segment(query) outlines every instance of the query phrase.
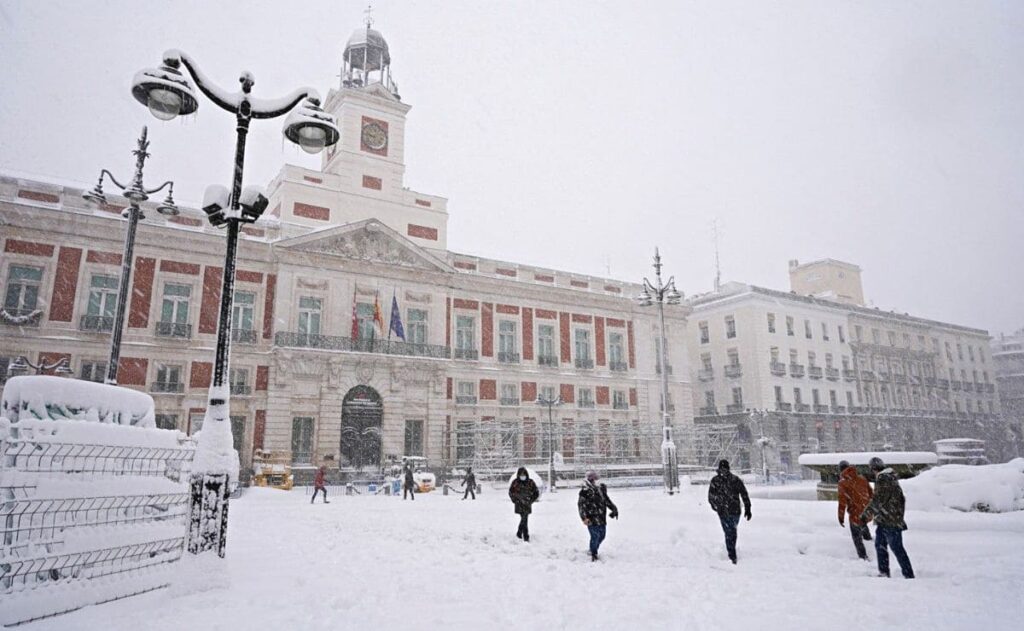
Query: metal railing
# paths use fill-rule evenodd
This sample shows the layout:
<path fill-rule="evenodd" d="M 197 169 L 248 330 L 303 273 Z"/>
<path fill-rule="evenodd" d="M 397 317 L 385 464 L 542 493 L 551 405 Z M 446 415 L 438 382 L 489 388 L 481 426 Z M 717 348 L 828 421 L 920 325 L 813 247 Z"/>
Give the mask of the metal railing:
<path fill-rule="evenodd" d="M 479 357 L 479 353 L 477 349 L 454 348 L 452 352 L 453 354 L 453 359 L 464 360 L 477 360 Z"/>
<path fill-rule="evenodd" d="M 778 376 L 782 376 L 786 375 L 786 364 L 776 361 L 770 361 L 770 370 L 772 374 Z"/>
<path fill-rule="evenodd" d="M 826 379 L 833 381 L 837 381 L 840 377 L 840 372 L 838 368 L 825 367 L 825 375 Z"/>
<path fill-rule="evenodd" d="M 250 395 L 252 392 L 252 388 L 250 385 L 242 383 L 234 383 L 230 385 L 230 393 L 233 395 Z"/>
<path fill-rule="evenodd" d="M 843 369 L 843 376 L 844 380 L 848 381 L 852 381 L 856 380 L 856 369 Z"/>
<path fill-rule="evenodd" d="M 704 416 L 717 416 L 718 414 L 717 408 L 714 406 L 703 406 L 699 408 L 699 415 Z"/>
<path fill-rule="evenodd" d="M 557 356 L 553 355 L 537 355 L 537 362 L 539 366 L 552 367 L 559 367 L 559 360 Z"/>
<path fill-rule="evenodd" d="M 516 397 L 501 397 L 499 401 L 500 405 L 505 406 L 520 406 L 520 399 Z"/>
<path fill-rule="evenodd" d="M 780 401 L 776 401 L 776 411 L 792 411 L 793 407 L 791 403 Z"/>
<path fill-rule="evenodd" d="M 587 358 L 583 358 L 577 357 L 574 361 L 575 367 L 578 369 L 594 369 L 594 363 L 593 359 Z"/>
<path fill-rule="evenodd" d="M 498 351 L 498 359 L 499 363 L 516 364 L 520 363 L 520 354 L 516 352 L 504 352 Z"/>
<path fill-rule="evenodd" d="M 170 337 L 190 339 L 192 336 L 192 328 L 190 324 L 159 321 L 155 323 L 155 332 L 157 336 L 164 337 Z"/>
<path fill-rule="evenodd" d="M 823 371 L 822 367 L 818 366 L 808 366 L 807 371 L 808 377 L 812 379 L 821 379 L 823 376 Z"/>
<path fill-rule="evenodd" d="M 829 413 L 829 406 L 825 404 L 813 404 L 813 409 L 815 413 Z"/>
<path fill-rule="evenodd" d="M 0 323 L 12 326 L 38 326 L 42 315 L 42 309 L 37 309 L 17 308 L 15 309 L 3 309 L 7 316 L 6 318 L 0 318 Z"/>
<path fill-rule="evenodd" d="M 577 401 L 577 408 L 590 409 L 597 407 L 595 401 L 591 399 L 583 400 L 585 399 L 581 399 Z"/>
<path fill-rule="evenodd" d="M 151 391 L 155 393 L 182 393 L 184 389 L 184 382 L 160 382 L 158 381 L 151 384 Z"/>
<path fill-rule="evenodd" d="M 794 377 L 803 377 L 805 373 L 805 368 L 802 364 L 789 363 L 789 369 L 790 375 Z"/>
<path fill-rule="evenodd" d="M 709 368 L 703 368 L 698 371 L 698 379 L 701 381 L 712 381 L 714 378 L 714 370 Z"/>
<path fill-rule="evenodd" d="M 628 369 L 628 365 L 626 362 L 618 361 L 609 361 L 608 366 L 609 370 L 615 372 L 626 372 Z"/>
<path fill-rule="evenodd" d="M 231 338 L 233 342 L 253 344 L 257 342 L 257 332 L 253 329 L 249 329 L 231 328 Z"/>
<path fill-rule="evenodd" d="M 728 414 L 732 414 L 744 412 L 746 408 L 743 403 L 731 403 L 726 405 L 726 411 Z"/>
<path fill-rule="evenodd" d="M 739 378 L 742 374 L 742 368 L 740 364 L 728 364 L 724 366 L 724 373 L 726 377 L 731 378 Z"/>
<path fill-rule="evenodd" d="M 794 403 L 794 410 L 797 412 L 810 412 L 810 405 L 803 403 Z"/>
<path fill-rule="evenodd" d="M 452 350 L 446 346 L 423 344 L 386 340 L 363 340 L 346 337 L 290 332 L 276 332 L 274 340 L 276 346 L 372 353 L 405 356 L 413 356 L 446 359 L 451 356 Z M 477 359 L 478 355 L 476 349 L 455 349 L 455 359 Z"/>
<path fill-rule="evenodd" d="M 84 331 L 103 332 L 109 332 L 113 330 L 114 317 L 102 315 L 83 315 L 80 319 L 80 330 Z"/>
<path fill-rule="evenodd" d="M 456 395 L 455 400 L 456 404 L 463 405 L 473 405 L 477 404 L 477 397 L 474 395 Z"/>

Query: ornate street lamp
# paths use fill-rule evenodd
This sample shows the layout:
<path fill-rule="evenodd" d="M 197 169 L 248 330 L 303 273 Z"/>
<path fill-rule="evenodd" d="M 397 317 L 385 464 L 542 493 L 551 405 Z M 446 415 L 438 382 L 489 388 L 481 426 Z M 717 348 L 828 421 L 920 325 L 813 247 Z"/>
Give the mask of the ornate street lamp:
<path fill-rule="evenodd" d="M 36 374 L 39 375 L 52 371 L 59 376 L 68 376 L 73 374 L 67 357 L 63 357 L 53 362 L 49 363 L 41 361 L 37 364 L 22 355 L 12 360 L 8 367 L 8 371 L 12 376 L 21 375 L 27 373 L 29 369 L 35 370 Z"/>
<path fill-rule="evenodd" d="M 137 148 L 132 152 L 136 157 L 135 171 L 132 179 L 127 186 L 122 184 L 106 169 L 101 170 L 100 176 L 94 189 L 83 194 L 83 198 L 92 205 L 101 206 L 107 204 L 103 188 L 104 177 L 108 178 L 128 201 L 130 205 L 122 211 L 122 216 L 129 220 L 122 254 L 119 290 L 112 329 L 110 353 L 105 383 L 116 385 L 121 342 L 123 333 L 123 325 L 131 274 L 136 233 L 138 221 L 145 218 L 140 206 L 150 195 L 167 188 L 168 192 L 166 198 L 157 208 L 158 213 L 168 216 L 179 215 L 179 210 L 173 199 L 173 182 L 168 181 L 153 189 L 147 189 L 143 184 L 143 173 L 145 161 L 150 155 L 147 151 L 149 144 L 147 137 L 148 129 L 144 126 L 137 142 Z"/>
<path fill-rule="evenodd" d="M 660 326 L 659 331 L 660 350 L 658 359 L 661 369 L 663 431 L 662 454 L 665 488 L 671 496 L 679 487 L 677 450 L 672 435 L 672 419 L 669 411 L 668 370 L 668 363 L 664 309 L 665 305 L 679 305 L 682 300 L 682 294 L 675 289 L 674 277 L 670 277 L 667 282 L 662 283 L 661 272 L 662 264 L 659 252 L 656 247 L 654 258 L 655 280 L 653 284 L 645 277 L 641 294 L 634 298 L 641 307 L 657 306 Z"/>
<path fill-rule="evenodd" d="M 301 88 L 280 99 L 262 99 L 250 95 L 255 81 L 252 73 L 242 72 L 239 78 L 241 91 L 230 92 L 216 85 L 202 73 L 191 57 L 177 49 L 164 52 L 162 66 L 137 72 L 132 83 L 132 95 L 160 120 L 170 120 L 179 115 L 193 114 L 198 108 L 198 99 L 191 83 L 179 70 L 184 66 L 200 91 L 218 106 L 236 117 L 236 142 L 232 186 L 229 193 L 225 187 L 216 185 L 209 187 L 204 195 L 203 209 L 212 225 L 228 229 L 212 385 L 196 456 L 192 481 L 193 503 L 192 533 L 200 533 L 190 541 L 189 548 L 194 553 L 216 548 L 220 556 L 224 556 L 227 502 L 227 475 L 221 471 L 202 480 L 203 467 L 225 469 L 217 464 L 233 450 L 229 417 L 229 390 L 226 383 L 230 346 L 230 330 L 237 245 L 240 223 L 255 223 L 269 203 L 259 186 L 242 187 L 246 137 L 251 119 L 271 119 L 287 114 L 283 131 L 285 137 L 309 153 L 315 153 L 338 142 L 340 134 L 333 116 L 322 111 L 318 94 L 313 88 Z M 221 521 L 219 534 L 199 524 L 197 515 L 215 513 Z M 197 502 L 212 496 L 222 497 L 224 518 L 219 516 L 221 505 L 197 507 Z"/>
<path fill-rule="evenodd" d="M 550 397 L 546 397 L 539 395 L 535 402 L 536 404 L 546 406 L 549 412 L 548 435 L 549 455 L 548 480 L 548 484 L 550 492 L 554 493 L 556 489 L 555 482 L 554 453 L 553 430 L 553 408 L 562 404 L 563 402 L 560 396 Z"/>
<path fill-rule="evenodd" d="M 761 458 L 763 479 L 765 484 L 769 484 L 768 473 L 769 475 L 766 455 L 766 449 L 774 443 L 774 440 L 766 435 L 764 431 L 764 422 L 768 414 L 768 410 L 758 409 L 752 409 L 747 411 L 752 419 L 756 418 L 758 423 L 759 437 L 756 442 L 759 445 Z"/>

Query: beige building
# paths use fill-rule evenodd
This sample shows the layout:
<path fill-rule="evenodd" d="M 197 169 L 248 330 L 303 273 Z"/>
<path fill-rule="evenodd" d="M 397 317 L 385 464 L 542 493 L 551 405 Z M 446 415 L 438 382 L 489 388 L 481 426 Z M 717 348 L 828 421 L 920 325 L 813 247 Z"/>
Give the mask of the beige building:
<path fill-rule="evenodd" d="M 324 106 L 338 118 L 343 137 L 317 171 L 286 165 L 268 187 L 270 211 L 259 223 L 242 229 L 232 327 L 231 378 L 233 427 L 244 466 L 257 448 L 287 453 L 301 472 L 323 463 L 340 477 L 360 477 L 403 455 L 425 456 L 436 469 L 471 463 L 496 469 L 545 459 L 552 448 L 577 467 L 660 462 L 661 396 L 654 349 L 656 314 L 631 302 L 640 287 L 619 281 L 477 257 L 448 249 L 446 199 L 404 188 L 405 117 L 411 107 L 401 100 L 391 76 L 387 44 L 376 30 L 358 29 L 346 47 L 341 85 L 330 92 Z M 5 300 L 0 336 L 0 377 L 12 359 L 22 355 L 34 361 L 67 358 L 77 378 L 102 380 L 108 348 L 124 230 L 120 201 L 95 210 L 85 206 L 78 187 L 0 176 L 0 210 L 4 254 L 0 274 Z M 215 343 L 224 238 L 196 209 L 166 220 L 148 205 L 138 233 L 130 301 L 119 368 L 119 384 L 148 391 L 156 398 L 159 425 L 194 432 L 202 421 Z M 670 410 L 681 434 L 692 428 L 688 358 L 682 344 L 671 349 Z M 670 336 L 686 337 L 686 307 L 667 311 Z M 539 394 L 561 396 L 552 425 L 535 400 Z M 405 339 L 390 328 L 393 304 Z"/>
<path fill-rule="evenodd" d="M 738 283 L 726 283 L 716 292 L 693 297 L 687 344 L 691 361 L 697 426 L 735 425 L 736 451 L 742 465 L 760 467 L 760 448 L 754 446 L 762 434 L 771 439 L 771 449 L 765 451 L 772 468 L 794 471 L 799 452 L 869 449 L 931 449 L 933 439 L 957 437 L 1002 437 L 1006 429 L 999 418 L 999 402 L 987 331 L 864 307 L 859 268 L 846 263 L 828 260 L 801 265 L 791 261 L 792 292 L 784 292 Z M 815 295 L 803 295 L 801 289 L 813 288 Z"/>

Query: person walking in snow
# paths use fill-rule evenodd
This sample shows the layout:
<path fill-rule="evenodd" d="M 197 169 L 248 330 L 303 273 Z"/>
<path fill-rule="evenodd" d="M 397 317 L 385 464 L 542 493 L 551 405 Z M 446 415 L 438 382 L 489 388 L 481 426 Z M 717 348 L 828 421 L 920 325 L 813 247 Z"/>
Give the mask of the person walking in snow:
<path fill-rule="evenodd" d="M 582 487 L 579 492 L 578 507 L 580 518 L 587 527 L 590 534 L 590 544 L 589 548 L 592 561 L 598 561 L 598 550 L 606 535 L 607 522 L 606 517 L 613 519 L 617 519 L 619 511 L 608 495 L 606 485 L 598 482 L 598 474 L 593 470 L 589 470 Z"/>
<path fill-rule="evenodd" d="M 412 468 L 410 464 L 406 463 L 404 470 L 403 501 L 408 497 L 415 501 L 415 482 Z"/>
<path fill-rule="evenodd" d="M 471 467 L 467 467 L 466 473 L 462 481 L 462 486 L 466 487 L 463 498 L 464 501 L 470 494 L 475 501 L 475 485 L 476 487 L 475 476 Z"/>
<path fill-rule="evenodd" d="M 717 473 L 712 479 L 709 487 L 708 500 L 711 507 L 718 515 L 725 536 L 725 540 L 728 556 L 733 564 L 737 563 L 736 543 L 741 512 L 740 501 L 742 499 L 745 517 L 749 521 L 752 517 L 750 500 L 744 484 L 739 477 L 731 473 L 729 462 L 723 458 L 718 464 Z"/>
<path fill-rule="evenodd" d="M 855 548 L 860 559 L 869 560 L 863 542 L 871 538 L 867 523 L 862 521 L 860 517 L 872 499 L 873 493 L 867 479 L 860 475 L 855 466 L 844 460 L 839 463 L 840 477 L 838 485 L 838 519 L 841 526 L 845 526 L 845 517 L 849 514 L 849 528 Z"/>
<path fill-rule="evenodd" d="M 539 490 L 536 483 L 530 478 L 526 467 L 520 467 L 515 478 L 509 486 L 509 496 L 514 505 L 515 513 L 520 514 L 520 523 L 516 536 L 524 541 L 529 543 L 528 518 L 532 511 L 532 505 L 539 497 Z"/>
<path fill-rule="evenodd" d="M 314 503 L 318 493 L 323 492 L 323 503 L 329 503 L 327 497 L 325 482 L 325 477 L 326 467 L 322 464 L 316 472 L 314 482 L 314 493 L 310 503 Z"/>
<path fill-rule="evenodd" d="M 876 525 L 875 544 L 879 576 L 890 577 L 888 549 L 890 546 L 899 564 L 904 578 L 911 579 L 915 578 L 911 562 L 903 546 L 902 533 L 908 528 L 904 519 L 905 511 L 905 497 L 900 486 L 895 472 L 886 466 L 880 457 L 872 457 L 868 465 L 875 474 L 875 487 L 872 499 L 860 516 L 863 523 L 873 519 Z"/>

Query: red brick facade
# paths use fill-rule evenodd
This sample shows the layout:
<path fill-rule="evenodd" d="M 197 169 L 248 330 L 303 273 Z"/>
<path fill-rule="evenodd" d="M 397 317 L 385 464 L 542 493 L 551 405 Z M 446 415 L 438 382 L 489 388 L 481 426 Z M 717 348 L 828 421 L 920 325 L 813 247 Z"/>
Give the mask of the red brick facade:
<path fill-rule="evenodd" d="M 523 307 L 522 312 L 522 327 L 523 333 L 522 348 L 523 361 L 534 360 L 534 342 L 533 319 L 533 313 L 532 309 Z"/>
<path fill-rule="evenodd" d="M 608 405 L 610 401 L 610 390 L 609 386 L 597 386 L 595 392 L 595 399 L 597 405 Z"/>
<path fill-rule="evenodd" d="M 560 397 L 563 403 L 573 403 L 575 400 L 575 390 L 573 384 L 560 384 Z"/>
<path fill-rule="evenodd" d="M 493 357 L 494 324 L 493 311 L 493 303 L 482 303 L 481 308 L 481 355 L 484 357 Z"/>
<path fill-rule="evenodd" d="M 437 241 L 438 239 L 438 230 L 435 228 L 413 224 L 407 224 L 407 235 L 414 237 L 428 240 Z"/>
<path fill-rule="evenodd" d="M 205 266 L 204 273 L 201 302 L 201 308 L 199 316 L 198 332 L 202 334 L 215 334 L 217 331 L 222 281 L 223 277 L 222 268 L 213 266 Z"/>
<path fill-rule="evenodd" d="M 148 368 L 148 359 L 127 357 L 123 356 L 119 358 L 118 367 L 118 381 L 119 385 L 130 386 L 145 386 Z"/>
<path fill-rule="evenodd" d="M 635 349 L 634 326 L 632 321 L 629 321 L 627 328 L 627 343 L 628 347 L 627 351 L 628 357 L 629 369 L 636 369 Z"/>
<path fill-rule="evenodd" d="M 200 265 L 191 263 L 180 262 L 166 259 L 161 259 L 159 268 L 161 272 L 174 273 L 199 276 L 200 272 Z"/>
<path fill-rule="evenodd" d="M 91 263 L 120 266 L 122 261 L 122 255 L 117 253 L 97 251 L 98 250 L 88 250 L 86 257 L 87 262 Z"/>
<path fill-rule="evenodd" d="M 299 202 L 295 202 L 293 206 L 293 216 L 302 217 L 322 221 L 329 221 L 330 217 L 330 211 L 328 208 Z"/>
<path fill-rule="evenodd" d="M 571 362 L 571 349 L 570 326 L 570 314 L 562 312 L 559 319 L 560 325 L 560 357 L 562 363 L 567 364 Z"/>
<path fill-rule="evenodd" d="M 255 380 L 255 391 L 267 391 L 269 384 L 269 366 L 265 365 L 259 365 L 257 368 Z"/>
<path fill-rule="evenodd" d="M 192 361 L 189 384 L 189 388 L 209 388 L 212 378 L 213 366 L 211 362 L 202 362 Z"/>
<path fill-rule="evenodd" d="M 24 199 L 54 204 L 60 203 L 60 197 L 56 194 L 20 189 L 18 192 L 18 197 Z"/>
<path fill-rule="evenodd" d="M 263 449 L 266 430 L 266 409 L 259 409 L 255 411 L 255 415 L 253 439 L 253 450 Z"/>
<path fill-rule="evenodd" d="M 492 379 L 480 379 L 479 384 L 479 388 L 480 400 L 496 400 L 496 380 Z"/>
<path fill-rule="evenodd" d="M 388 155 L 389 142 L 385 144 L 382 148 L 374 148 L 366 144 L 361 131 L 364 128 L 368 125 L 376 125 L 382 129 L 387 137 L 389 126 L 387 121 L 364 116 L 362 116 L 360 128 L 360 149 L 365 152 L 384 157 Z"/>
<path fill-rule="evenodd" d="M 74 314 L 79 272 L 81 264 L 82 252 L 81 248 L 60 247 L 53 290 L 51 299 L 49 319 L 52 321 L 71 322 Z"/>
<path fill-rule="evenodd" d="M 534 402 L 537 398 L 537 386 L 536 382 L 521 382 L 521 400 L 523 404 Z"/>
<path fill-rule="evenodd" d="M 365 188 L 375 190 L 382 190 L 382 179 L 380 178 L 364 174 L 362 177 L 362 186 Z"/>
<path fill-rule="evenodd" d="M 263 339 L 270 339 L 273 337 L 274 309 L 274 303 L 276 292 L 276 274 L 268 274 L 266 278 L 267 285 L 266 287 L 263 320 Z"/>
<path fill-rule="evenodd" d="M 55 246 L 49 244 L 37 243 L 12 239 L 7 239 L 5 243 L 5 252 L 35 256 L 52 257 L 55 250 Z"/>
<path fill-rule="evenodd" d="M 596 316 L 594 319 L 595 353 L 596 366 L 606 366 L 606 361 L 605 318 Z"/>

